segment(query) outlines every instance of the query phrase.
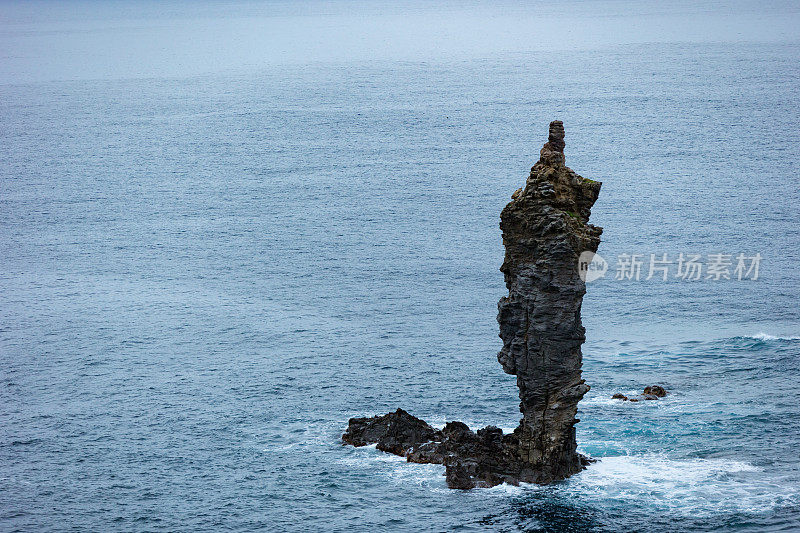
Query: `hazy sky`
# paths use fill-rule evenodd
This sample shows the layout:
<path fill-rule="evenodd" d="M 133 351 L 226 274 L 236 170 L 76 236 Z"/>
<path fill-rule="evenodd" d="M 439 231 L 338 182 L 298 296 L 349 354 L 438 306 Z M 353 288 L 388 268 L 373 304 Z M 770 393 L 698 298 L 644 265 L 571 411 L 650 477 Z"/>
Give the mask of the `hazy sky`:
<path fill-rule="evenodd" d="M 800 2 L 627 1 L 501 2 L 411 2 L 309 1 L 282 2 L 204 1 L 178 2 L 66 1 L 0 2 L 0 83 L 71 79 L 105 79 L 159 76 L 184 76 L 217 72 L 226 69 L 251 69 L 282 62 L 392 60 L 436 60 L 463 59 L 547 50 L 585 49 L 653 42 L 800 42 Z"/>

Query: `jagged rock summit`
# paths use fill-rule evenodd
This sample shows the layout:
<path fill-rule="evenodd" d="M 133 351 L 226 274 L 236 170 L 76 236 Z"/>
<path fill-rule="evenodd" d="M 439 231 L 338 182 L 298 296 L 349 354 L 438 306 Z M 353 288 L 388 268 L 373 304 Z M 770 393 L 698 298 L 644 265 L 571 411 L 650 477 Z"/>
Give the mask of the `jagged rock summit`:
<path fill-rule="evenodd" d="M 578 257 L 585 251 L 596 252 L 603 229 L 588 223 L 591 208 L 599 194 L 601 183 L 583 178 L 565 165 L 563 122 L 555 121 L 550 124 L 548 142 L 542 147 L 539 160 L 532 168 L 524 189 L 518 189 L 500 215 L 506 257 L 501 267 L 509 294 L 498 303 L 498 319 L 503 346 L 497 357 L 505 372 L 517 376 L 523 418 L 513 433 L 507 434 L 492 426 L 473 432 L 462 422 L 450 422 L 441 431 L 399 409 L 394 413 L 376 417 L 351 419 L 342 441 L 357 446 L 375 443 L 379 449 L 405 456 L 409 462 L 445 464 L 448 487 L 461 489 L 519 482 L 548 483 L 565 478 L 583 469 L 589 461 L 576 452 L 575 427 L 578 402 L 589 389 L 581 375 L 581 346 L 585 339 L 580 313 L 585 286 L 578 269 Z"/>

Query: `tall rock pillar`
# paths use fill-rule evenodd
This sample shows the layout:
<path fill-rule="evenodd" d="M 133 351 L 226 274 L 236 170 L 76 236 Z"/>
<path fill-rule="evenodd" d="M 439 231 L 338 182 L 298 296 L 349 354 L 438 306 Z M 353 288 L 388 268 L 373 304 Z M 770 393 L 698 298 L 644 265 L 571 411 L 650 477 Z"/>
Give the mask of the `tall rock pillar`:
<path fill-rule="evenodd" d="M 579 272 L 579 258 L 584 251 L 596 252 L 603 229 L 588 224 L 591 208 L 598 196 L 602 184 L 581 177 L 564 165 L 564 128 L 560 120 L 550 123 L 549 139 L 540 152 L 540 159 L 532 168 L 524 189 L 517 190 L 501 214 L 501 227 L 506 252 L 502 268 L 509 294 L 500 300 L 498 318 L 503 347 L 497 357 L 506 372 L 517 376 L 523 417 L 518 428 L 510 435 L 491 425 L 473 432 L 463 422 L 449 422 L 440 430 L 400 409 L 386 415 L 351 419 L 342 438 L 344 443 L 359 446 L 375 443 L 378 449 L 404 456 L 411 462 L 444 464 L 448 486 L 456 490 L 526 482 L 544 484 L 565 478 L 581 470 L 589 460 L 576 453 L 575 425 L 578 402 L 589 389 L 581 377 L 581 346 L 585 339 L 580 313 L 585 287 Z"/>
<path fill-rule="evenodd" d="M 519 460 L 524 466 L 520 478 L 545 482 L 566 477 L 582 469 L 581 457 L 576 452 L 575 424 L 578 402 L 589 389 L 581 375 L 582 354 L 581 345 L 586 340 L 580 314 L 585 285 L 578 271 L 578 258 L 583 251 L 596 252 L 603 229 L 588 223 L 591 208 L 599 194 L 601 183 L 583 178 L 565 165 L 563 122 L 555 121 L 550 124 L 548 141 L 541 150 L 539 160 L 532 168 L 524 189 L 518 190 L 500 215 L 506 257 L 501 268 L 509 294 L 500 300 L 498 318 L 503 346 L 497 357 L 505 372 L 517 376 L 523 417 L 517 431 Z"/>

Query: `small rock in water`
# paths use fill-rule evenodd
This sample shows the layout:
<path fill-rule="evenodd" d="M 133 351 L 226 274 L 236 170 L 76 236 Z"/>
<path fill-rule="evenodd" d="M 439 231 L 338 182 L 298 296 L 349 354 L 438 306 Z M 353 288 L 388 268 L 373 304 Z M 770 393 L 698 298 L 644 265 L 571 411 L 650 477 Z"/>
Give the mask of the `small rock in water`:
<path fill-rule="evenodd" d="M 628 397 L 621 393 L 617 393 L 613 394 L 612 399 L 618 399 L 624 401 L 628 401 L 637 402 L 641 400 L 656 400 L 667 395 L 667 391 L 662 387 L 658 385 L 652 385 L 644 388 L 643 394 L 632 397 Z"/>
<path fill-rule="evenodd" d="M 658 385 L 651 385 L 653 386 L 648 386 L 644 389 L 643 393 L 647 395 L 649 394 L 653 395 L 657 397 L 662 397 L 666 396 L 667 392 L 664 388 Z"/>

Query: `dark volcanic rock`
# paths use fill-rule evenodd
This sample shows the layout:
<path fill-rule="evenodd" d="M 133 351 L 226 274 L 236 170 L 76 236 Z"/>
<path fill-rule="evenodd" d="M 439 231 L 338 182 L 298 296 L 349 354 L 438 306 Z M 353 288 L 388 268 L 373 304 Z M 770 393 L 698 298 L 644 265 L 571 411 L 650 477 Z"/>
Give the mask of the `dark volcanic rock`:
<path fill-rule="evenodd" d="M 657 385 L 652 385 L 654 386 L 649 386 L 645 387 L 643 393 L 646 395 L 653 395 L 657 397 L 663 397 L 667 395 L 667 391 L 662 387 Z"/>
<path fill-rule="evenodd" d="M 641 400 L 656 400 L 667 395 L 667 391 L 662 387 L 657 385 L 649 386 L 644 388 L 643 394 L 631 397 L 628 397 L 620 393 L 616 393 L 612 395 L 612 399 L 619 399 L 625 401 L 637 402 Z"/>
<path fill-rule="evenodd" d="M 357 447 L 372 444 L 377 444 L 377 449 L 399 455 L 405 455 L 407 451 L 416 445 L 436 439 L 441 439 L 441 433 L 437 430 L 422 420 L 413 416 L 400 408 L 394 413 L 368 418 L 351 418 L 347 429 L 341 439 L 346 443 Z"/>
<path fill-rule="evenodd" d="M 472 475 L 470 473 L 465 466 L 459 463 L 455 463 L 445 471 L 446 481 L 449 488 L 454 489 L 460 489 L 464 490 L 474 488 L 476 485 Z"/>
<path fill-rule="evenodd" d="M 515 434 L 503 434 L 502 430 L 492 425 L 474 432 L 461 422 L 449 422 L 442 431 L 442 440 L 422 444 L 409 451 L 407 458 L 408 462 L 445 464 L 450 488 L 471 488 L 477 486 L 489 487 L 505 482 L 515 484 L 519 483 L 519 474 L 523 466 L 517 457 L 518 439 Z M 471 487 L 465 487 L 465 474 L 471 479 Z M 453 486 L 450 482 L 450 478 L 458 480 L 458 486 Z"/>
<path fill-rule="evenodd" d="M 498 318 L 504 346 L 497 357 L 506 372 L 517 376 L 523 418 L 518 429 L 520 460 L 541 479 L 548 481 L 564 478 L 582 469 L 581 461 L 577 453 L 574 428 L 577 403 L 590 388 L 581 377 L 581 345 L 585 339 L 580 313 L 585 284 L 578 272 L 578 258 L 583 251 L 596 252 L 603 230 L 588 223 L 591 208 L 598 196 L 601 184 L 583 178 L 564 165 L 563 123 L 556 121 L 551 123 L 549 141 L 542 147 L 540 160 L 533 166 L 524 191 L 510 202 L 501 213 L 501 226 L 506 253 L 502 267 L 509 295 L 500 300 Z"/>
<path fill-rule="evenodd" d="M 343 441 L 357 446 L 377 442 L 379 449 L 405 456 L 412 462 L 445 464 L 448 486 L 461 489 L 521 482 L 547 483 L 564 478 L 583 469 L 590 461 L 576 453 L 575 427 L 578 402 L 589 389 L 581 377 L 581 345 L 585 339 L 580 314 L 585 285 L 579 274 L 578 261 L 581 252 L 597 250 L 602 229 L 588 224 L 591 208 L 598 196 L 601 184 L 581 177 L 564 165 L 564 128 L 560 120 L 550 123 L 548 141 L 541 150 L 539 160 L 532 168 L 525 187 L 514 192 L 512 200 L 502 211 L 500 224 L 506 253 L 502 268 L 509 295 L 500 300 L 498 318 L 503 347 L 497 357 L 506 372 L 517 376 L 523 417 L 518 428 L 509 435 L 492 426 L 474 432 L 461 422 L 450 422 L 440 432 L 402 410 L 380 417 L 351 419 Z"/>

